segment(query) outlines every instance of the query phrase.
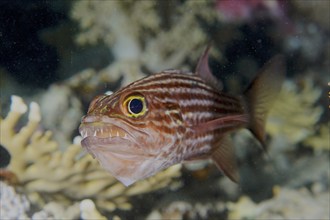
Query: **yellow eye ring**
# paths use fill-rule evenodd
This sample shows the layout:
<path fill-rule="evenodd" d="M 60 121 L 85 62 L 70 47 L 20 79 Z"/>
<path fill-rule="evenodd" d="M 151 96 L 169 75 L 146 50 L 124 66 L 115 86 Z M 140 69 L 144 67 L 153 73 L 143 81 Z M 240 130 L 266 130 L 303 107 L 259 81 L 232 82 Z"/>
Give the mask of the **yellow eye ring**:
<path fill-rule="evenodd" d="M 127 97 L 123 103 L 123 105 L 125 108 L 128 116 L 135 118 L 145 115 L 147 111 L 146 101 L 144 97 L 140 95 L 132 95 L 128 97 Z"/>

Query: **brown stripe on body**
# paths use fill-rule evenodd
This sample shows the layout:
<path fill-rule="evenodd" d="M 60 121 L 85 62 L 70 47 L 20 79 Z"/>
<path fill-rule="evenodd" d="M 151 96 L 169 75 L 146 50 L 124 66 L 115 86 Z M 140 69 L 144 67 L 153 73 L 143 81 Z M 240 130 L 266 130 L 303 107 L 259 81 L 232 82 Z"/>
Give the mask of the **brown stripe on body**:
<path fill-rule="evenodd" d="M 183 151 L 185 152 L 185 156 L 184 160 L 205 159 L 209 157 L 219 146 L 219 140 L 224 137 L 225 134 L 228 134 L 228 132 L 236 130 L 245 126 L 245 125 L 239 122 L 233 122 L 227 125 L 230 127 L 228 127 L 219 129 L 212 131 L 210 131 L 203 133 L 196 134 L 193 130 L 189 130 L 186 134 L 184 140 L 183 148 L 187 148 Z"/>
<path fill-rule="evenodd" d="M 239 99 L 237 98 L 220 92 L 207 85 L 199 76 L 176 73 L 168 73 L 166 72 L 153 75 L 149 77 L 136 82 L 126 88 L 126 90 L 134 89 L 137 92 L 148 95 L 151 99 L 156 99 L 165 103 L 170 102 L 175 102 L 179 104 L 184 118 L 189 124 L 193 124 L 202 122 L 230 114 L 239 114 L 243 113 L 243 109 Z"/>
<path fill-rule="evenodd" d="M 108 109 L 107 115 L 111 117 L 116 117 L 124 123 L 132 125 L 132 127 L 136 127 L 142 132 L 148 133 L 149 135 L 138 141 L 155 143 L 153 146 L 148 146 L 148 148 L 158 150 L 157 146 L 162 146 L 162 154 L 169 155 L 177 160 L 186 159 L 203 156 L 213 151 L 214 141 L 220 137 L 223 133 L 240 125 L 235 122 L 225 121 L 230 127 L 197 133 L 194 132 L 193 128 L 213 120 L 232 115 L 242 115 L 244 112 L 240 99 L 223 93 L 206 84 L 199 76 L 168 72 L 162 72 L 137 81 L 118 91 L 113 95 L 104 97 L 98 101 L 99 106 L 92 109 L 91 113 L 97 115 L 103 113 L 104 108 Z M 125 116 L 119 117 L 121 110 L 120 106 L 127 97 L 138 92 L 145 98 L 148 111 L 143 117 L 131 118 Z"/>
<path fill-rule="evenodd" d="M 127 88 L 126 90 L 134 89 L 134 91 L 142 92 L 146 92 L 156 97 L 163 93 L 170 93 L 171 98 L 177 99 L 192 99 L 196 97 L 199 99 L 207 99 L 216 100 L 216 103 L 221 103 L 225 105 L 233 105 L 240 106 L 237 102 L 237 98 L 220 92 L 207 85 L 203 80 L 196 76 L 187 75 L 169 74 L 165 74 L 158 78 L 160 79 L 155 78 L 152 80 L 149 79 L 149 84 L 146 84 L 142 79 L 141 83 L 136 84 L 131 88 Z"/>
<path fill-rule="evenodd" d="M 181 147 L 177 148 L 177 155 L 184 155 L 186 159 L 204 156 L 202 155 L 208 156 L 209 152 L 212 153 L 216 137 L 220 137 L 224 133 L 237 127 L 241 126 L 241 124 L 234 122 L 228 127 L 202 134 L 195 134 L 192 130 L 189 131 L 189 127 L 221 117 L 243 114 L 244 112 L 239 98 L 222 93 L 205 84 L 205 82 L 196 76 L 171 74 L 161 74 L 161 75 L 134 85 L 134 90 L 146 94 L 153 99 L 155 103 L 159 102 L 168 103 L 176 103 L 180 106 L 183 122 L 188 129 L 188 133 L 184 137 L 184 143 Z M 163 123 L 151 123 L 155 129 L 161 131 L 168 137 L 176 133 L 172 129 L 176 126 L 171 126 L 172 121 L 168 121 L 169 117 L 163 115 L 159 115 L 159 118 L 154 121 L 163 121 Z"/>
<path fill-rule="evenodd" d="M 133 86 L 134 87 L 141 85 L 146 85 L 163 83 L 167 80 L 175 79 L 176 80 L 183 80 L 187 79 L 190 80 L 203 82 L 203 80 L 197 76 L 196 75 L 180 73 L 160 72 L 162 73 L 157 73 L 144 78 L 134 82 L 127 86 L 129 87 Z"/>
<path fill-rule="evenodd" d="M 175 74 L 169 73 L 158 73 L 137 81 L 127 86 L 124 90 L 130 89 L 133 88 L 137 90 L 145 88 L 152 88 L 154 85 L 157 89 L 161 86 L 169 86 L 169 85 L 174 83 L 175 86 L 185 86 L 191 87 L 197 84 L 198 84 L 203 87 L 203 88 L 212 90 L 212 88 L 206 84 L 205 83 L 202 79 L 195 75 L 179 74 L 173 73 Z"/>

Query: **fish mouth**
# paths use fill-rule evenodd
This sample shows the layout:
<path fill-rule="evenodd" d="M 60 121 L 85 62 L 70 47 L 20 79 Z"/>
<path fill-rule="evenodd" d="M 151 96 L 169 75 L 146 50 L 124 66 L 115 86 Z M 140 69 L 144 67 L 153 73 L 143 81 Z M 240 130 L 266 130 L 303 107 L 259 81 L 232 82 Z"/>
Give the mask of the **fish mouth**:
<path fill-rule="evenodd" d="M 120 155 L 126 159 L 134 160 L 137 156 L 141 157 L 142 156 L 147 157 L 142 149 L 142 143 L 139 143 L 137 139 L 138 134 L 144 132 L 138 131 L 132 131 L 132 127 L 126 124 L 120 123 L 116 120 L 111 120 L 111 118 L 88 116 L 83 118 L 82 123 L 79 128 L 79 131 L 83 139 L 82 139 L 81 143 L 84 148 L 95 158 L 95 151 L 111 152 L 115 154 Z"/>
<path fill-rule="evenodd" d="M 127 131 L 119 127 L 112 125 L 101 124 L 95 123 L 92 123 L 88 124 L 82 124 L 79 129 L 79 131 L 83 139 L 90 137 L 93 137 L 101 139 L 114 139 L 118 138 L 123 139 L 134 139 L 128 133 Z"/>
<path fill-rule="evenodd" d="M 104 116 L 85 116 L 82 120 L 79 131 L 83 139 L 81 143 L 84 148 L 95 158 L 99 161 L 100 165 L 126 186 L 130 185 L 139 180 L 141 180 L 155 174 L 161 170 L 166 168 L 171 165 L 170 161 L 165 158 L 158 157 L 157 153 L 150 151 L 147 146 L 147 139 L 150 133 L 143 129 L 138 129 L 122 120 L 118 119 L 114 119 Z"/>

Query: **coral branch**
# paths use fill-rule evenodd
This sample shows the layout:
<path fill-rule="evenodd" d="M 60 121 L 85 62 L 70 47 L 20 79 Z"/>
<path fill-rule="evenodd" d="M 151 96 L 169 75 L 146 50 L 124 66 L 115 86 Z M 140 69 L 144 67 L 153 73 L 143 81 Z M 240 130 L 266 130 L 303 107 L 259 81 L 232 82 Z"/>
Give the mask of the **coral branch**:
<path fill-rule="evenodd" d="M 64 202 L 68 205 L 80 200 L 88 198 L 93 200 L 98 208 L 104 210 L 111 211 L 117 208 L 126 209 L 132 208 L 128 201 L 129 197 L 135 195 L 152 191 L 171 185 L 172 179 L 180 175 L 180 166 L 175 166 L 168 169 L 149 179 L 137 183 L 128 188 L 124 186 L 100 167 L 97 161 L 92 158 L 89 154 L 82 154 L 79 138 L 75 138 L 74 143 L 67 147 L 65 151 L 61 151 L 57 143 L 52 140 L 52 132 L 48 131 L 42 132 L 37 129 L 41 118 L 38 103 L 31 103 L 27 124 L 17 132 L 14 129 L 20 119 L 27 110 L 27 107 L 20 97 L 13 96 L 12 101 L 11 110 L 5 118 L 0 120 L 1 134 L 0 144 L 4 146 L 10 153 L 12 159 L 7 169 L 17 175 L 19 182 L 32 202 L 40 205 L 50 201 L 55 201 Z"/>

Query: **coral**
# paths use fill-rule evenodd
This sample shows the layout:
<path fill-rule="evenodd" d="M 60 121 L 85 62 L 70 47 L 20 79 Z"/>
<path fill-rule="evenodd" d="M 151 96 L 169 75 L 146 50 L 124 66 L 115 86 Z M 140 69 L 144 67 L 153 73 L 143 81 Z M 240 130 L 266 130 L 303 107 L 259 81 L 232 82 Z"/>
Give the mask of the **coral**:
<path fill-rule="evenodd" d="M 288 177 L 285 182 L 285 186 L 292 188 L 299 188 L 308 186 L 312 183 L 316 183 L 321 186 L 325 187 L 329 186 L 330 175 L 329 168 L 329 155 L 324 153 L 316 154 L 312 156 L 309 154 L 305 156 L 298 159 L 298 158 L 291 162 L 290 166 L 284 174 L 284 175 Z"/>
<path fill-rule="evenodd" d="M 213 7 L 213 2 L 206 3 L 193 1 L 184 1 L 180 2 L 170 1 L 164 1 L 160 2 L 154 1 L 118 1 L 78 1 L 73 4 L 71 11 L 71 17 L 78 22 L 79 30 L 76 40 L 80 46 L 99 43 L 104 44 L 111 50 L 114 59 L 110 61 L 109 65 L 101 70 L 87 69 L 77 74 L 68 80 L 68 85 L 80 94 L 88 102 L 96 95 L 106 92 L 106 90 L 115 90 L 147 75 L 147 73 L 160 71 L 165 69 L 182 67 L 191 61 L 196 61 L 202 48 L 207 44 L 207 34 L 204 30 L 202 24 L 213 22 L 217 18 L 217 14 Z"/>
<path fill-rule="evenodd" d="M 26 213 L 30 208 L 30 204 L 27 198 L 23 195 L 17 194 L 16 190 L 12 187 L 1 181 L 0 182 L 0 219 L 27 219 L 28 217 Z"/>
<path fill-rule="evenodd" d="M 175 22 L 172 22 L 168 30 L 164 29 L 158 33 L 146 43 L 145 52 L 143 55 L 142 59 L 147 67 L 152 71 L 158 71 L 164 69 L 181 67 L 185 60 L 186 59 L 190 61 L 196 61 L 202 48 L 208 43 L 208 38 L 207 33 L 200 24 L 200 20 L 202 20 L 206 23 L 211 23 L 215 21 L 217 17 L 217 14 L 213 7 L 213 2 L 206 3 L 195 1 L 186 1 L 181 5 L 176 8 L 178 9 L 173 9 L 172 15 L 176 13 L 176 18 Z M 198 53 L 193 53 L 194 50 Z"/>
<path fill-rule="evenodd" d="M 294 0 L 290 2 L 293 6 L 295 10 L 299 10 L 298 11 L 306 20 L 306 17 L 316 22 L 324 28 L 328 30 L 330 29 L 330 14 L 328 9 L 330 8 L 330 2 L 328 1 L 306 1 Z"/>
<path fill-rule="evenodd" d="M 143 76 L 141 68 L 145 67 L 151 72 L 159 71 L 164 69 L 181 67 L 184 62 L 197 60 L 199 53 L 207 42 L 207 35 L 200 23 L 201 20 L 209 23 L 217 19 L 217 14 L 213 7 L 213 2 L 206 3 L 194 1 L 184 1 L 180 2 L 170 1 L 159 2 L 155 1 L 141 1 L 137 2 L 115 1 L 79 1 L 74 3 L 71 13 L 73 19 L 77 20 L 81 31 L 77 37 L 77 42 L 82 45 L 89 43 L 94 44 L 100 41 L 104 42 L 113 53 L 115 60 L 103 72 L 112 76 L 118 73 L 125 76 L 130 74 L 128 67 L 129 65 L 134 71 L 136 76 Z M 129 82 L 134 81 L 125 79 L 122 85 L 126 85 Z M 159 7 L 162 7 L 161 14 Z"/>
<path fill-rule="evenodd" d="M 299 190 L 295 190 L 283 188 L 275 187 L 273 190 L 275 195 L 274 198 L 264 201 L 258 204 L 255 203 L 245 196 L 241 197 L 237 203 L 228 203 L 229 212 L 228 219 L 298 219 L 328 219 L 329 215 L 329 191 L 312 193 L 305 188 Z"/>
<path fill-rule="evenodd" d="M 65 82 L 68 87 L 80 94 L 80 97 L 83 97 L 88 104 L 95 96 L 110 90 L 114 90 L 121 86 L 126 85 L 143 77 L 147 75 L 141 72 L 139 65 L 133 61 L 118 61 L 99 71 L 92 69 L 86 69 L 78 73 L 69 79 Z"/>
<path fill-rule="evenodd" d="M 220 201 L 213 203 L 210 202 L 205 204 L 201 203 L 192 204 L 192 203 L 185 201 L 175 201 L 167 206 L 163 207 L 159 210 L 155 210 L 150 213 L 147 218 L 148 220 L 159 219 L 221 219 L 219 216 L 224 215 L 226 208 L 224 203 Z"/>
<path fill-rule="evenodd" d="M 71 14 L 73 18 L 79 22 L 81 32 L 77 37 L 77 42 L 80 44 L 84 44 L 88 43 L 93 44 L 100 40 L 109 45 L 113 45 L 115 41 L 129 42 L 133 39 L 137 39 L 139 35 L 152 30 L 159 30 L 159 18 L 155 9 L 157 2 L 155 1 L 143 1 L 139 2 L 129 1 L 131 3 L 118 1 L 107 1 L 97 2 L 88 0 L 90 1 L 80 1 L 75 3 L 72 8 Z"/>
<path fill-rule="evenodd" d="M 93 219 L 106 220 L 107 218 L 99 213 L 99 211 L 97 210 L 93 201 L 88 199 L 84 199 L 86 200 L 81 201 L 80 206 L 81 211 L 81 215 L 82 219 Z"/>
<path fill-rule="evenodd" d="M 94 202 L 91 200 L 86 199 L 80 202 L 75 203 L 69 207 L 59 203 L 53 202 L 48 203 L 44 205 L 40 211 L 32 210 L 30 202 L 26 196 L 19 194 L 15 188 L 6 184 L 0 180 L 0 219 L 30 219 L 34 220 L 43 219 L 55 220 L 60 219 L 78 219 L 80 215 L 81 219 L 107 219 L 106 217 L 102 216 L 96 208 Z M 116 217 L 117 220 L 120 218 Z"/>
<path fill-rule="evenodd" d="M 308 25 L 301 24 L 301 21 L 297 21 L 297 23 L 295 26 L 295 32 L 299 34 L 295 34 L 288 35 L 288 37 L 284 38 L 285 43 L 284 44 L 285 49 L 288 54 L 292 53 L 293 54 L 297 54 L 298 60 L 302 60 L 304 62 L 298 62 L 294 64 L 301 68 L 311 68 L 307 65 L 314 62 L 317 63 L 324 64 L 324 66 L 329 65 L 329 63 L 326 57 L 329 50 L 326 46 L 330 44 L 329 43 L 326 33 L 322 33 L 322 29 L 315 24 L 312 23 Z M 300 37 L 297 39 L 297 35 Z M 327 71 L 326 69 L 323 71 Z"/>
<path fill-rule="evenodd" d="M 20 119 L 28 109 L 22 99 L 16 96 L 12 96 L 12 101 L 10 110 L 8 114 L 4 119 L 0 117 L 0 127 L 1 135 L 0 144 L 6 148 L 11 155 L 11 161 L 7 169 L 15 174 L 31 202 L 41 205 L 49 201 L 57 201 L 69 205 L 76 201 L 88 198 L 94 201 L 97 207 L 102 210 L 111 211 L 117 208 L 124 209 L 129 209 L 131 206 L 127 199 L 131 196 L 148 192 L 171 185 L 171 179 L 180 175 L 180 166 L 174 166 L 144 181 L 139 182 L 127 188 L 117 181 L 105 171 L 101 169 L 97 161 L 87 154 L 81 154 L 80 138 L 78 138 L 69 146 L 65 150 L 61 151 L 56 142 L 51 139 L 52 133 L 48 131 L 43 132 L 39 130 L 41 118 L 38 104 L 33 102 L 30 105 L 30 109 L 27 124 L 16 132 L 15 127 Z"/>
<path fill-rule="evenodd" d="M 72 90 L 68 86 L 64 84 L 55 84 L 51 85 L 47 91 L 41 94 L 40 102 L 40 108 L 43 119 L 43 126 L 53 132 L 53 139 L 58 142 L 59 146 L 66 146 L 70 144 L 72 135 L 76 130 L 79 125 L 81 117 L 84 114 L 81 110 L 81 104 L 78 98 L 74 95 Z"/>
<path fill-rule="evenodd" d="M 201 42 L 205 43 L 206 37 L 199 24 L 198 19 L 203 19 L 209 21 L 216 19 L 217 14 L 213 9 L 213 5 L 194 1 L 172 2 L 162 3 L 163 5 L 155 1 L 130 2 L 132 3 L 117 1 L 105 1 L 101 2 L 89 1 L 81 1 L 75 3 L 72 8 L 71 14 L 73 19 L 78 21 L 81 31 L 77 37 L 77 42 L 83 45 L 87 43 L 94 44 L 101 40 L 109 46 L 113 51 L 117 59 L 126 58 L 130 57 L 136 59 L 141 54 L 142 45 L 146 44 L 145 49 L 149 48 L 148 44 L 152 45 L 152 54 L 168 54 L 169 52 L 178 51 L 178 48 L 185 51 L 180 53 L 187 55 L 193 50 L 187 51 L 188 47 L 195 47 Z M 172 8 L 168 11 L 164 11 L 164 15 L 159 13 L 159 7 L 163 7 Z M 173 22 L 169 16 L 176 14 L 176 18 Z M 187 32 L 189 36 L 183 37 Z M 138 43 L 142 40 L 143 44 Z M 164 29 L 163 26 L 169 26 Z M 175 65 L 170 66 L 175 68 Z"/>
<path fill-rule="evenodd" d="M 300 143 L 316 135 L 316 126 L 323 111 L 323 107 L 316 104 L 321 94 L 321 90 L 313 85 L 313 81 L 307 78 L 302 80 L 301 87 L 300 89 L 294 82 L 287 80 L 284 84 L 278 98 L 270 112 L 266 126 L 266 129 L 272 138 L 271 146 L 275 148 L 279 148 L 282 146 L 288 150 L 293 147 L 295 147 L 297 143 Z M 315 145 L 309 145 L 313 147 Z"/>
<path fill-rule="evenodd" d="M 312 147 L 315 151 L 319 151 L 326 150 L 330 151 L 329 136 L 329 126 L 325 124 L 322 124 L 319 129 L 318 132 L 315 133 L 315 135 L 308 137 L 303 143 L 307 146 Z"/>
<path fill-rule="evenodd" d="M 31 219 L 34 220 L 46 219 L 50 220 L 65 219 L 78 219 L 79 215 L 81 215 L 83 211 L 79 209 L 79 204 L 75 203 L 69 206 L 66 206 L 60 203 L 54 202 L 49 202 L 42 207 L 42 210 L 33 213 Z"/>

